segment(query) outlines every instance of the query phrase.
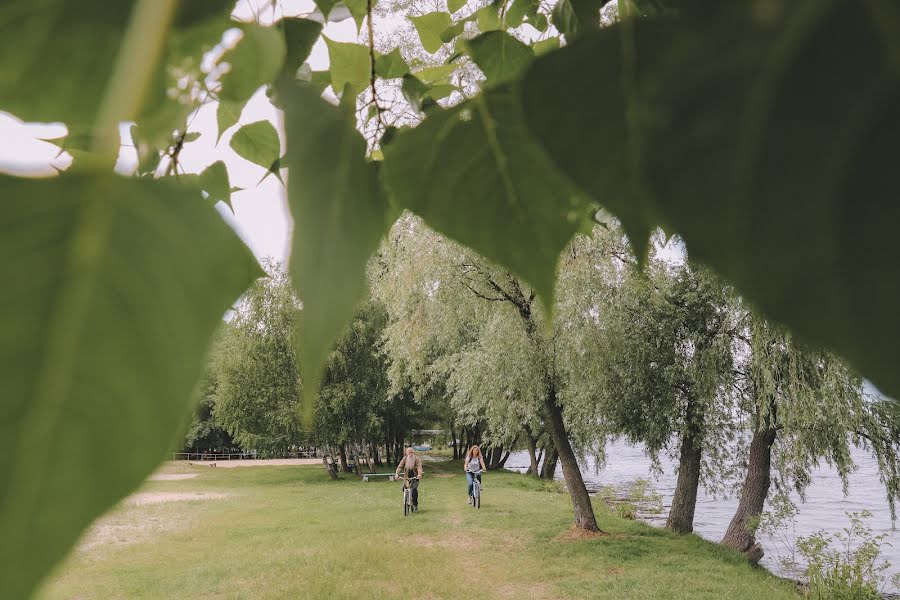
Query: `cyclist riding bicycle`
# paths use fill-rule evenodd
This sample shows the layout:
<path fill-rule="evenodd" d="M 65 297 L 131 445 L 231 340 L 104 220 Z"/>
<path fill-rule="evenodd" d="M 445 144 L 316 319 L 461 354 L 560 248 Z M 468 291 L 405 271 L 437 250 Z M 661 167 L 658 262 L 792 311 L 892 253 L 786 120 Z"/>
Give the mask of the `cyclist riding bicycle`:
<path fill-rule="evenodd" d="M 473 488 L 475 478 L 481 483 L 481 473 L 486 467 L 479 445 L 473 445 L 466 454 L 464 465 L 467 480 L 468 496 L 468 503 L 472 505 L 473 499 Z"/>
<path fill-rule="evenodd" d="M 406 477 L 412 480 L 410 484 L 413 507 L 413 511 L 418 511 L 418 486 L 423 474 L 423 467 L 421 458 L 416 456 L 412 447 L 406 448 L 404 457 L 397 466 L 395 474 L 398 478 L 403 468 L 405 471 Z"/>

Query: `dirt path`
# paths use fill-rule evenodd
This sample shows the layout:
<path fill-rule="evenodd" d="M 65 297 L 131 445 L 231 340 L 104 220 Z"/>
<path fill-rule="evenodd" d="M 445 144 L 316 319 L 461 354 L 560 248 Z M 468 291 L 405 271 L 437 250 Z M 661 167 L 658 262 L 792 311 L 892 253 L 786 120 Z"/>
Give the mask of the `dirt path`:
<path fill-rule="evenodd" d="M 307 459 L 245 459 L 231 460 L 209 461 L 189 461 L 186 463 L 195 466 L 199 466 L 222 467 L 226 468 L 247 467 L 284 466 L 299 466 L 322 465 L 322 460 L 318 458 L 311 458 Z M 173 461 L 174 464 L 184 463 L 182 461 Z"/>

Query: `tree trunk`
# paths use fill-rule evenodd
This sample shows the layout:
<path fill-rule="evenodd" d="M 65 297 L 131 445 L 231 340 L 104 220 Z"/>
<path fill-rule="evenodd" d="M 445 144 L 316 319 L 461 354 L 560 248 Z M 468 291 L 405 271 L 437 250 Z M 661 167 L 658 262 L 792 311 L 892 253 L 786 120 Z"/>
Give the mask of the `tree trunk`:
<path fill-rule="evenodd" d="M 525 474 L 530 474 L 536 477 L 539 476 L 538 465 L 538 461 L 536 451 L 536 441 L 529 427 L 526 424 L 525 429 L 528 442 L 528 450 L 530 462 L 530 465 Z"/>
<path fill-rule="evenodd" d="M 354 443 L 351 447 L 351 457 L 353 461 L 353 470 L 358 477 L 362 478 L 363 467 L 360 456 L 361 454 L 361 449 L 358 444 Z"/>
<path fill-rule="evenodd" d="M 553 450 L 545 449 L 544 454 L 545 458 L 541 469 L 540 478 L 545 479 L 554 480 L 556 468 L 558 462 L 559 454 L 555 446 L 551 449 Z"/>
<path fill-rule="evenodd" d="M 374 441 L 370 441 L 370 448 L 371 458 L 373 462 L 374 466 L 382 466 L 382 464 L 378 450 L 377 446 Z"/>
<path fill-rule="evenodd" d="M 756 542 L 754 534 L 748 527 L 762 512 L 771 482 L 771 450 L 775 440 L 777 431 L 773 426 L 761 429 L 757 428 L 754 432 L 749 451 L 748 470 L 743 486 L 738 508 L 722 540 L 722 544 L 743 553 L 753 563 L 758 563 L 763 555 L 763 548 Z"/>
<path fill-rule="evenodd" d="M 677 481 L 667 522 L 665 526 L 679 533 L 692 533 L 693 525 L 700 474 L 702 448 L 702 444 L 690 427 L 682 437 Z"/>
<path fill-rule="evenodd" d="M 516 434 L 511 444 L 509 445 L 505 454 L 502 453 L 502 451 L 498 452 L 497 463 L 494 468 L 499 469 L 503 468 L 510 455 L 512 451 L 515 447 L 517 443 L 519 438 L 519 434 Z"/>
<path fill-rule="evenodd" d="M 588 493 L 575 456 L 570 444 L 563 420 L 561 407 L 558 405 L 554 383 L 551 380 L 545 399 L 545 404 L 550 416 L 550 422 L 552 438 L 562 464 L 564 478 L 572 501 L 575 515 L 575 527 L 589 531 L 599 531 L 593 510 L 590 497 Z"/>
<path fill-rule="evenodd" d="M 339 449 L 340 466 L 341 472 L 349 472 L 349 468 L 347 462 L 345 446 L 344 444 L 340 444 Z"/>
<path fill-rule="evenodd" d="M 495 470 L 499 468 L 503 450 L 502 446 L 492 447 L 492 452 L 490 460 L 487 464 L 489 470 Z"/>

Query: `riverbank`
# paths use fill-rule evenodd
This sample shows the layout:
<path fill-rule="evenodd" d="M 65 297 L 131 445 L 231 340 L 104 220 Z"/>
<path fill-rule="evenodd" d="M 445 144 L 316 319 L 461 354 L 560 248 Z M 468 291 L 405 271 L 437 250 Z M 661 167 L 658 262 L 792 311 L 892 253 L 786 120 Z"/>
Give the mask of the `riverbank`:
<path fill-rule="evenodd" d="M 790 494 L 798 509 L 797 519 L 773 537 L 762 533 L 757 537 L 766 552 L 761 565 L 780 576 L 790 578 L 801 578 L 804 566 L 795 552 L 797 536 L 808 536 L 821 529 L 833 535 L 849 525 L 848 512 L 870 511 L 873 516 L 866 521 L 875 534 L 885 535 L 886 544 L 881 547 L 881 558 L 891 563 L 884 576 L 888 582 L 895 575 L 900 577 L 900 533 L 894 527 L 875 459 L 862 450 L 854 449 L 850 454 L 859 468 L 849 476 L 848 494 L 844 494 L 841 480 L 835 470 L 825 464 L 811 471 L 812 481 L 803 500 L 795 493 Z M 606 463 L 598 468 L 591 456 L 579 462 L 588 491 L 612 490 L 620 496 L 626 496 L 637 479 L 647 480 L 651 489 L 660 494 L 663 510 L 657 514 L 642 513 L 640 517 L 653 525 L 664 526 L 677 480 L 677 464 L 664 454 L 660 458 L 660 470 L 655 470 L 642 445 L 633 445 L 620 440 L 606 444 Z M 713 542 L 721 540 L 736 510 L 738 502 L 736 491 L 728 495 L 712 494 L 701 485 L 698 493 L 694 524 L 695 533 Z M 524 472 L 530 464 L 527 452 L 513 452 L 506 465 L 508 469 Z M 793 558 L 798 560 L 797 569 L 785 570 L 782 559 Z M 556 477 L 562 480 L 562 472 L 558 467 Z M 741 472 L 735 482 L 740 483 L 743 477 Z"/>
<path fill-rule="evenodd" d="M 614 516 L 598 502 L 594 505 L 606 535 L 586 538 L 567 534 L 572 519 L 570 500 L 557 486 L 508 472 L 486 473 L 483 507 L 478 512 L 465 504 L 465 480 L 458 461 L 427 464 L 420 513 L 403 518 L 398 485 L 382 481 L 363 483 L 352 476 L 331 482 L 320 466 L 226 469 L 170 464 L 161 473 L 176 476 L 149 481 L 140 491 L 146 502 L 127 501 L 97 523 L 37 596 L 45 600 L 64 598 L 227 598 L 231 599 L 336 598 L 483 598 L 714 599 L 799 598 L 792 585 L 761 569 L 753 569 L 739 556 L 693 535 L 682 536 Z"/>

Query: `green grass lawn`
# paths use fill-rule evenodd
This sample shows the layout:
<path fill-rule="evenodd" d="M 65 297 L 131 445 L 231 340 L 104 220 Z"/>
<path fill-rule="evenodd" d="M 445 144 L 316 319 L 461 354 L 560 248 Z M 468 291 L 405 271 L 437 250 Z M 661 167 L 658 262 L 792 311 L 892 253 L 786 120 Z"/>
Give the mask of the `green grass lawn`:
<path fill-rule="evenodd" d="M 464 598 L 745 599 L 798 598 L 791 584 L 746 564 L 739 556 L 692 535 L 682 536 L 614 516 L 598 503 L 594 507 L 608 536 L 576 541 L 556 539 L 567 531 L 572 521 L 570 500 L 556 486 L 508 472 L 486 474 L 482 509 L 467 506 L 461 462 L 426 463 L 426 477 L 421 486 L 421 511 L 404 518 L 399 484 L 384 481 L 364 483 L 351 476 L 331 482 L 321 467 L 254 467 L 230 469 L 168 464 L 166 473 L 197 473 L 195 479 L 148 482 L 141 492 L 181 492 L 225 495 L 216 498 L 143 505 L 125 503 L 101 520 L 37 595 L 43 599 L 124 599 L 215 598 L 219 599 L 370 598 Z"/>

